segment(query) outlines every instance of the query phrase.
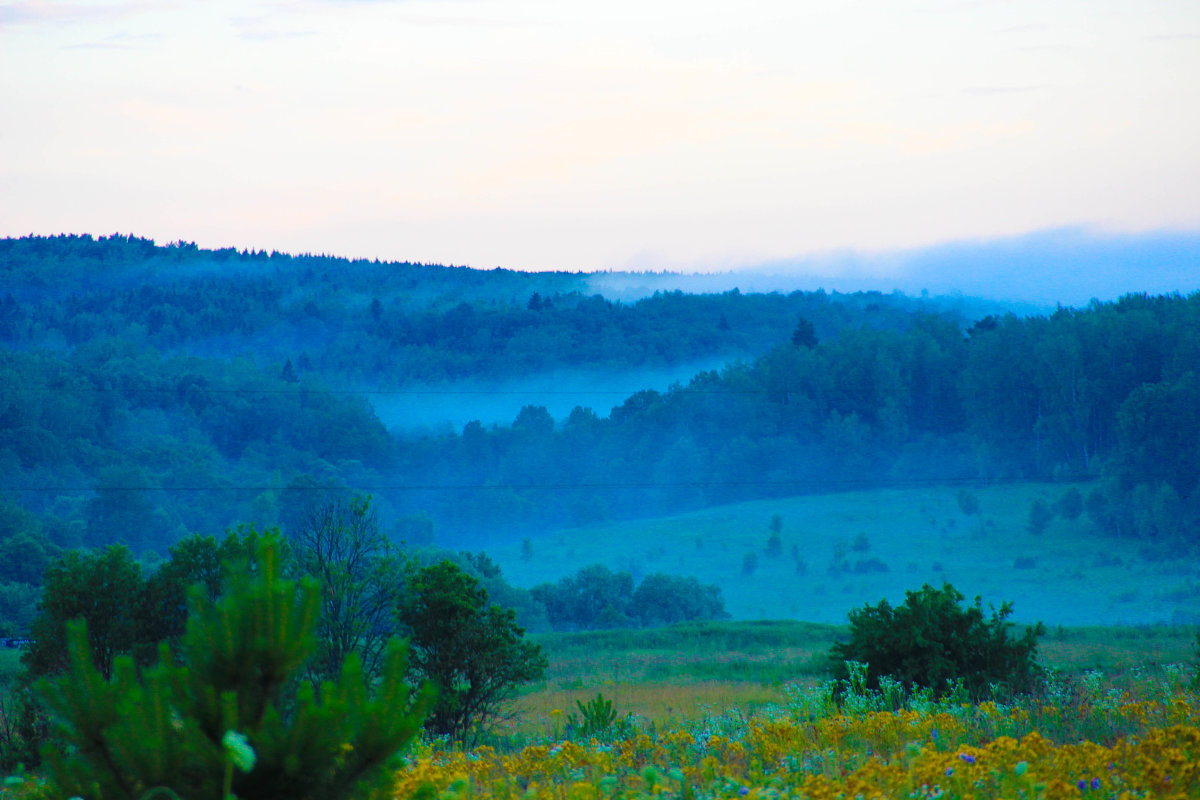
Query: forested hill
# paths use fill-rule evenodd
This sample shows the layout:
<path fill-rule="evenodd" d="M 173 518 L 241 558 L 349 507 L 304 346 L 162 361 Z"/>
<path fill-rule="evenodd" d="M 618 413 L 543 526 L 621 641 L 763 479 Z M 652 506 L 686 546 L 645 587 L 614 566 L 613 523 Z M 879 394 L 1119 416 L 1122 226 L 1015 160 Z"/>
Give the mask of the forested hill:
<path fill-rule="evenodd" d="M 448 492 L 427 506 L 409 487 L 441 444 L 392 437 L 374 409 L 397 398 L 432 396 L 434 406 L 445 406 L 469 379 L 472 398 L 496 398 L 495 387 L 542 376 L 559 383 L 568 367 L 605 405 L 595 409 L 603 417 L 650 374 L 691 378 L 693 365 L 752 359 L 792 336 L 801 316 L 816 336 L 829 337 L 846 328 L 903 329 L 912 324 L 911 311 L 934 307 L 932 302 L 895 295 L 810 292 L 766 295 L 661 293 L 627 304 L 587 293 L 586 274 L 528 273 L 228 250 L 208 251 L 182 241 L 163 246 L 135 237 L 56 236 L 0 239 L 0 472 L 11 518 L 0 535 L 37 527 L 59 546 L 119 541 L 160 550 L 187 530 L 215 531 L 244 520 L 273 525 L 288 513 L 283 487 L 321 485 L 377 492 L 382 513 L 413 536 L 427 536 L 431 514 L 448 539 L 464 529 L 445 515 Z M 491 491 L 481 507 L 509 502 L 502 492 Z M 508 513 L 497 520 L 507 528 L 517 521 Z"/>
<path fill-rule="evenodd" d="M 761 295 L 660 293 L 631 304 L 614 303 L 589 292 L 587 274 L 559 272 L 529 273 L 231 250 L 208 251 L 183 242 L 162 246 L 135 237 L 58 236 L 0 239 L 0 341 L 15 348 L 76 349 L 109 339 L 164 355 L 223 359 L 252 354 L 257 367 L 279 369 L 291 361 L 291 375 L 317 378 L 331 388 L 394 388 L 464 379 L 520 378 L 548 370 L 583 367 L 624 370 L 747 358 L 761 354 L 790 332 L 802 313 L 823 337 L 849 325 L 903 328 L 911 311 L 934 305 L 899 295 L 802 293 Z"/>
<path fill-rule="evenodd" d="M 0 474 L 3 478 L 0 518 L 0 587 L 32 582 L 57 548 L 125 541 L 137 550 L 159 550 L 190 531 L 215 532 L 240 522 L 286 526 L 301 500 L 330 489 L 371 493 L 389 530 L 402 539 L 475 546 L 558 526 L 672 512 L 734 500 L 877 485 L 1033 478 L 1103 478 L 1086 505 L 1102 531 L 1192 545 L 1200 516 L 1200 297 L 1131 297 L 1043 316 L 966 319 L 929 301 L 881 294 L 660 294 L 626 305 L 588 294 L 583 275 L 523 273 L 200 249 L 124 237 L 33 237 L 0 241 Z M 426 391 L 447 402 L 466 377 L 486 397 L 490 380 L 524 380 L 568 367 L 587 369 L 594 388 L 613 390 L 612 398 L 557 416 L 531 402 L 507 425 L 473 423 L 434 435 L 391 434 L 374 411 L 379 399 Z M 707 361 L 726 364 L 653 391 L 628 383 L 638 370 Z M 622 383 L 604 382 L 619 369 Z"/>

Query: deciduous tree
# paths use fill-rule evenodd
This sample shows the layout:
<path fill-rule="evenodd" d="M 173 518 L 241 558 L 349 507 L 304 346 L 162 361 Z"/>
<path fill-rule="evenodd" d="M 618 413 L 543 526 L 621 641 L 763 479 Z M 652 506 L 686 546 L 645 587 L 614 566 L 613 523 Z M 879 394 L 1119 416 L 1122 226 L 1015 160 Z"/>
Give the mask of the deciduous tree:
<path fill-rule="evenodd" d="M 504 704 L 520 684 L 543 677 L 547 662 L 539 646 L 524 639 L 524 631 L 516 624 L 514 611 L 489 604 L 487 593 L 477 580 L 449 560 L 421 568 L 411 580 L 399 616 L 409 631 L 414 674 L 433 683 L 439 694 L 425 725 L 432 733 L 473 745 L 481 732 L 502 714 Z"/>

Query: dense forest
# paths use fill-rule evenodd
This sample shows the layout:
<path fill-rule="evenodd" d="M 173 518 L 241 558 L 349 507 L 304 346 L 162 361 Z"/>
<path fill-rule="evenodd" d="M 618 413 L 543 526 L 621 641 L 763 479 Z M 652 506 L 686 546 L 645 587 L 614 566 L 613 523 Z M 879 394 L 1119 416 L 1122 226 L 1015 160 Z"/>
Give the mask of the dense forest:
<path fill-rule="evenodd" d="M 589 290 L 588 275 L 457 268 L 166 245 L 132 237 L 60 236 L 0 240 L 0 606 L 14 608 L 61 549 L 123 542 L 139 553 L 159 553 L 191 533 L 216 534 L 237 523 L 284 526 L 316 494 L 370 493 L 389 536 L 415 544 L 478 547 L 562 526 L 668 513 L 746 499 L 873 486 L 1035 479 L 1100 479 L 1085 506 L 1102 533 L 1195 547 L 1200 513 L 1200 296 L 1138 296 L 1025 318 L 999 312 L 972 319 L 958 303 L 876 293 L 692 294 L 663 291 L 633 302 L 615 302 Z M 564 370 L 581 370 L 609 407 L 582 404 L 557 417 L 541 404 L 528 404 L 508 423 L 472 421 L 459 428 L 420 432 L 385 425 L 376 409 L 385 399 L 421 392 L 446 401 L 470 378 L 473 392 Z M 699 363 L 724 364 L 655 390 L 629 385 L 630 375 Z"/>

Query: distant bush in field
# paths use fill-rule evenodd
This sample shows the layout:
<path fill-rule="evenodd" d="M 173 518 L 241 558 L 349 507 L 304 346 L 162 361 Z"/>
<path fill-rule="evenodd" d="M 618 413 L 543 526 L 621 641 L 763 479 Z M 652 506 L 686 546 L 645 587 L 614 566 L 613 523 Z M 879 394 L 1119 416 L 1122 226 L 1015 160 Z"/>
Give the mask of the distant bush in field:
<path fill-rule="evenodd" d="M 781 535 L 783 523 L 781 515 L 775 513 L 771 519 L 769 525 L 770 534 L 768 538 L 765 550 L 766 554 L 770 557 L 775 558 L 782 556 L 783 550 L 783 544 Z"/>
<path fill-rule="evenodd" d="M 778 533 L 772 533 L 768 538 L 764 552 L 768 557 L 775 558 L 782 556 L 783 550 L 782 540 Z"/>
<path fill-rule="evenodd" d="M 872 557 L 867 559 L 861 559 L 855 562 L 852 571 L 856 574 L 886 573 L 890 571 L 888 565 L 880 559 Z"/>
<path fill-rule="evenodd" d="M 1029 532 L 1037 536 L 1043 535 L 1048 524 L 1054 519 L 1055 511 L 1044 500 L 1039 498 L 1032 503 L 1030 509 L 1028 517 L 1027 528 Z"/>
<path fill-rule="evenodd" d="M 534 587 L 531 591 L 533 598 L 543 604 L 552 628 L 559 631 L 638 627 L 686 621 L 723 619 L 728 617 L 719 586 L 702 584 L 695 578 L 656 573 L 648 575 L 636 586 L 633 575 L 625 571 L 615 572 L 599 563 L 580 570 L 575 576 L 565 577 L 554 584 L 546 583 Z"/>
<path fill-rule="evenodd" d="M 1040 622 L 1018 638 L 1010 637 L 1011 624 L 1005 621 L 1011 614 L 1011 604 L 1005 603 L 987 619 L 978 596 L 972 605 L 962 607 L 963 595 L 947 582 L 940 590 L 926 584 L 920 590 L 907 592 L 905 604 L 894 608 L 885 600 L 874 606 L 865 606 L 850 613 L 850 641 L 834 645 L 830 653 L 835 662 L 834 677 L 847 682 L 850 676 L 849 662 L 867 665 L 865 688 L 877 691 L 881 676 L 889 676 L 908 690 L 924 687 L 942 695 L 958 681 L 974 699 L 989 696 L 997 685 L 1015 694 L 1032 691 L 1040 677 L 1040 669 L 1035 662 L 1038 637 L 1045 632 Z"/>

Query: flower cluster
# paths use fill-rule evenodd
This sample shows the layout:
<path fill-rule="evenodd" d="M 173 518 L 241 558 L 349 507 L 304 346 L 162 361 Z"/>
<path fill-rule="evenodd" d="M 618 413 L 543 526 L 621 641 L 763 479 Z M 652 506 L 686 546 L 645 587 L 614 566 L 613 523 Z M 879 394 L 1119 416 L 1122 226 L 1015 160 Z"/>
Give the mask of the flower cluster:
<path fill-rule="evenodd" d="M 429 796 L 445 800 L 533 798 L 564 800 L 607 800 L 611 798 L 746 798 L 753 800 L 861 798 L 1048 798 L 1200 798 L 1200 701 L 1181 689 L 1155 698 L 1135 698 L 1127 693 L 1101 697 L 1075 696 L 1070 710 L 1057 701 L 1016 705 L 944 703 L 889 711 L 860 707 L 853 711 L 827 707 L 825 716 L 812 715 L 810 705 L 798 703 L 731 724 L 727 713 L 717 722 L 685 723 L 669 730 L 647 730 L 616 741 L 564 741 L 530 746 L 510 754 L 484 748 L 468 752 L 428 747 L 410 756 L 408 766 L 396 775 L 395 797 Z M 1107 727 L 1090 739 L 1076 735 L 1082 708 L 1084 720 L 1105 718 Z M 1055 725 L 1070 713 L 1076 721 L 1072 726 Z"/>

